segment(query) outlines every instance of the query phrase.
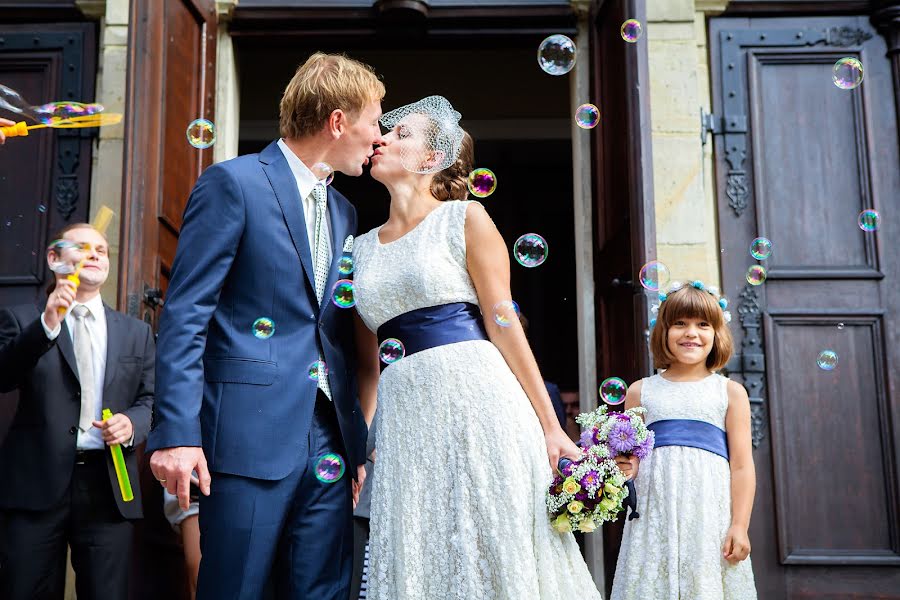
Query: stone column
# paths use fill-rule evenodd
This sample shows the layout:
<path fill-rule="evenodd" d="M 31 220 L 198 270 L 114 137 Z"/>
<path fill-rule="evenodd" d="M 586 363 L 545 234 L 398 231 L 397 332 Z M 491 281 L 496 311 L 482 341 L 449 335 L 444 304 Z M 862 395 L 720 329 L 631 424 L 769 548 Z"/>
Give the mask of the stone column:
<path fill-rule="evenodd" d="M 239 83 L 232 39 L 229 32 L 229 25 L 234 8 L 239 0 L 217 0 L 218 25 L 216 59 L 216 81 L 215 120 L 217 136 L 213 154 L 215 163 L 237 157 L 240 119 L 239 110 Z"/>
<path fill-rule="evenodd" d="M 657 258 L 669 267 L 673 281 L 698 278 L 709 284 L 719 285 L 719 249 L 716 230 L 717 220 L 711 144 L 702 145 L 700 134 L 700 109 L 710 112 L 710 93 L 706 17 L 723 11 L 728 0 L 673 0 L 665 2 L 648 2 L 644 37 L 649 53 L 651 110 L 657 243 Z"/>
<path fill-rule="evenodd" d="M 594 67 L 591 63 L 592 51 L 590 45 L 590 0 L 571 0 L 572 7 L 577 17 L 576 56 L 575 68 L 569 78 L 570 88 L 570 125 L 572 139 L 574 236 L 576 263 L 576 312 L 578 335 L 579 412 L 588 412 L 597 408 L 597 368 L 594 264 L 593 255 L 594 219 L 592 215 L 591 146 L 591 136 L 576 125 L 574 116 L 578 106 L 589 101 L 591 89 L 591 74 Z M 604 562 L 602 529 L 585 537 L 585 560 L 599 589 L 605 589 L 606 581 Z"/>
<path fill-rule="evenodd" d="M 124 114 L 127 65 L 127 48 L 129 0 L 77 0 L 76 5 L 86 17 L 100 20 L 100 41 L 95 101 L 103 105 L 107 112 Z M 100 127 L 94 146 L 92 159 L 90 213 L 92 220 L 102 206 L 108 206 L 116 215 L 106 231 L 110 246 L 110 272 L 109 279 L 102 292 L 103 299 L 111 306 L 116 307 L 118 280 L 119 234 L 122 194 L 122 183 L 124 124 Z"/>

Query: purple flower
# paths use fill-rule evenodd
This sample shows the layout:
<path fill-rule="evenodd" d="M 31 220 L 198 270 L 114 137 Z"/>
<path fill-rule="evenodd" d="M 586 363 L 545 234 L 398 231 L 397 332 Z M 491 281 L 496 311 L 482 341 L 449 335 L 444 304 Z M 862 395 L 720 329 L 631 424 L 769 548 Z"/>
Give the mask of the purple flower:
<path fill-rule="evenodd" d="M 587 500 L 588 496 L 586 492 L 582 490 L 575 495 L 576 500 L 578 500 L 583 502 Z"/>
<path fill-rule="evenodd" d="M 596 443 L 594 440 L 595 429 L 587 429 L 582 432 L 580 439 L 580 446 L 585 449 Z"/>
<path fill-rule="evenodd" d="M 572 474 L 578 463 L 576 462 L 573 462 L 566 464 L 561 471 L 563 475 L 568 476 Z"/>
<path fill-rule="evenodd" d="M 600 480 L 599 474 L 595 471 L 591 470 L 583 476 L 579 483 L 584 489 L 596 487 L 599 484 Z"/>
<path fill-rule="evenodd" d="M 593 440 L 594 444 L 598 444 L 602 442 L 603 440 L 601 439 L 600 432 L 599 428 L 595 428 L 593 431 Z"/>
<path fill-rule="evenodd" d="M 635 431 L 630 421 L 619 421 L 614 423 L 610 431 L 608 441 L 610 448 L 619 453 L 630 452 L 636 443 Z"/>
<path fill-rule="evenodd" d="M 634 450 L 634 453 L 641 461 L 648 457 L 654 447 L 655 435 L 653 431 L 650 431 L 646 439 L 637 446 Z"/>

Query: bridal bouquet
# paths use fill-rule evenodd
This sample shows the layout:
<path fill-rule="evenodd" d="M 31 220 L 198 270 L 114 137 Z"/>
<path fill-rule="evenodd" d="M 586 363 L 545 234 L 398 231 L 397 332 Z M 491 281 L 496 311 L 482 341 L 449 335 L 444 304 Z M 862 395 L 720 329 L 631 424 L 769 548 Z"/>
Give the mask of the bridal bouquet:
<path fill-rule="evenodd" d="M 556 476 L 548 492 L 547 503 L 553 527 L 560 532 L 574 531 L 590 532 L 606 521 L 613 521 L 626 504 L 631 507 L 631 518 L 637 518 L 634 484 L 626 479 L 614 461 L 616 456 L 633 454 L 643 461 L 654 447 L 654 434 L 646 426 L 641 416 L 646 410 L 640 407 L 620 412 L 612 412 L 604 405 L 592 412 L 579 415 L 575 420 L 584 428 L 580 443 L 584 455 L 577 461 L 561 460 L 560 473 Z"/>

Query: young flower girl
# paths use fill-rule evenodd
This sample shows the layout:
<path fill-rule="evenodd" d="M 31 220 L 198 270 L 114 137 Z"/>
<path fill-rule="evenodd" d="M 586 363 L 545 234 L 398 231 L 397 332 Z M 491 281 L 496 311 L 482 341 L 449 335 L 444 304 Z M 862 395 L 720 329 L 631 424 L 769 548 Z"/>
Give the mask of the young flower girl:
<path fill-rule="evenodd" d="M 638 468 L 635 463 L 639 519 L 627 521 L 615 575 L 611 600 L 650 598 L 657 600 L 740 600 L 757 598 L 749 554 L 748 530 L 755 490 L 755 473 L 752 455 L 749 399 L 744 387 L 714 372 L 726 364 L 732 353 L 733 341 L 726 322 L 730 320 L 725 299 L 718 297 L 716 290 L 696 281 L 686 285 L 674 284 L 660 296 L 659 312 L 650 338 L 655 367 L 665 371 L 634 383 L 627 391 L 625 408 L 644 406 L 647 425 L 656 433 L 656 449 Z"/>

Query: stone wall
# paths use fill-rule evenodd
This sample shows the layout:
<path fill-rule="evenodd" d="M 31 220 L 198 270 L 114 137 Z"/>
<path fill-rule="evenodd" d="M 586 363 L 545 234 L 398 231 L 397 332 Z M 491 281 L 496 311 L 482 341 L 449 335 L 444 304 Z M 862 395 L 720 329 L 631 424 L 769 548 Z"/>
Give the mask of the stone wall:
<path fill-rule="evenodd" d="M 673 280 L 700 279 L 709 284 L 719 285 L 719 256 L 711 142 L 703 146 L 700 135 L 700 109 L 710 112 L 709 62 L 706 35 L 706 16 L 723 11 L 727 1 L 671 0 L 660 1 L 648 0 L 645 36 L 649 54 L 652 136 L 657 244 L 657 258 L 669 267 Z"/>

